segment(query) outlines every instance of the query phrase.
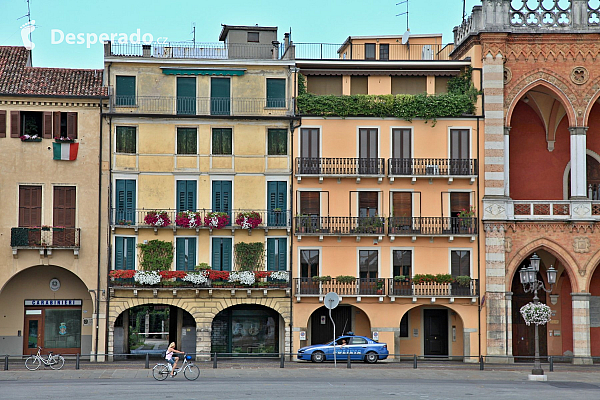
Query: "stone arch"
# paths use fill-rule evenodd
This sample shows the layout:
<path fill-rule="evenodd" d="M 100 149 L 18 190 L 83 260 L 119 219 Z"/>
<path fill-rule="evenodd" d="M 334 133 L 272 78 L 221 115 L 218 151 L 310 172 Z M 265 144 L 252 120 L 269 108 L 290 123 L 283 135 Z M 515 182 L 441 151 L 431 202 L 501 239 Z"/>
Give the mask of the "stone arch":
<path fill-rule="evenodd" d="M 60 265 L 51 264 L 47 265 L 41 264 L 31 265 L 25 268 L 20 270 L 12 275 L 4 284 L 0 289 L 1 294 L 5 288 L 12 282 L 19 278 L 23 274 L 29 271 L 33 268 L 41 267 L 44 268 L 52 267 L 57 268 L 67 273 L 68 273 L 83 285 L 84 285 L 86 289 L 95 289 L 95 286 L 89 287 L 83 279 L 80 278 L 82 277 L 70 269 L 64 267 Z M 95 299 L 92 295 L 93 301 L 95 301 Z"/>
<path fill-rule="evenodd" d="M 574 293 L 578 292 L 578 281 L 573 268 L 577 268 L 578 265 L 575 259 L 559 244 L 551 240 L 544 238 L 539 238 L 525 245 L 514 254 L 506 269 L 506 282 L 512 282 L 518 268 L 526 257 L 530 254 L 538 250 L 543 249 L 557 258 L 565 268 L 572 285 L 572 292 Z"/>
<path fill-rule="evenodd" d="M 566 83 L 562 82 L 559 78 L 549 74 L 539 71 L 521 79 L 514 87 L 505 99 L 505 107 L 507 110 L 505 120 L 505 126 L 511 126 L 511 121 L 513 112 L 519 100 L 527 94 L 527 92 L 537 86 L 543 86 L 553 92 L 562 104 L 566 111 L 570 127 L 578 126 L 576 114 L 572 103 L 567 95 L 568 87 Z M 521 83 L 527 84 L 519 89 Z"/>
<path fill-rule="evenodd" d="M 218 313 L 233 306 L 242 305 L 260 305 L 271 309 L 280 314 L 286 323 L 286 325 L 289 324 L 290 318 L 290 314 L 289 309 L 283 309 L 281 299 L 275 298 L 258 298 L 254 299 L 240 298 L 233 298 L 222 301 L 216 301 L 212 308 L 208 311 L 204 312 L 203 315 L 206 318 L 210 318 L 211 322 Z M 285 305 L 289 306 L 289 299 L 286 300 Z"/>
<path fill-rule="evenodd" d="M 600 97 L 600 78 L 598 78 L 584 99 L 584 101 L 587 100 L 586 108 L 584 113 L 582 126 L 587 127 L 588 125 L 590 115 L 593 107 Z"/>
<path fill-rule="evenodd" d="M 587 262 L 584 266 L 583 271 L 587 272 L 587 277 L 585 278 L 584 287 L 585 292 L 588 293 L 590 292 L 591 281 L 596 270 L 600 265 L 600 250 L 597 250 Z"/>
<path fill-rule="evenodd" d="M 568 189 L 569 181 L 569 174 L 571 170 L 571 160 L 569 160 L 566 165 L 563 174 L 563 199 L 568 201 L 569 197 Z M 600 155 L 592 150 L 588 149 L 586 149 L 586 155 L 590 156 L 600 163 Z M 587 190 L 586 188 L 586 192 L 587 194 Z"/>

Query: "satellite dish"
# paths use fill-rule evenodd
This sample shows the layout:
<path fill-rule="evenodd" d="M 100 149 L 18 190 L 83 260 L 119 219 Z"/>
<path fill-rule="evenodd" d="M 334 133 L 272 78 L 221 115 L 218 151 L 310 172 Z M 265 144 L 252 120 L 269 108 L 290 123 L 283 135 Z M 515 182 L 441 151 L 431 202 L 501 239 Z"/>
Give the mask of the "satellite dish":
<path fill-rule="evenodd" d="M 410 33 L 408 30 L 403 34 L 402 39 L 402 44 L 407 44 L 409 40 Z"/>
<path fill-rule="evenodd" d="M 329 292 L 325 297 L 324 299 L 324 303 L 325 307 L 331 310 L 337 307 L 339 303 L 339 297 L 337 293 L 333 292 Z"/>

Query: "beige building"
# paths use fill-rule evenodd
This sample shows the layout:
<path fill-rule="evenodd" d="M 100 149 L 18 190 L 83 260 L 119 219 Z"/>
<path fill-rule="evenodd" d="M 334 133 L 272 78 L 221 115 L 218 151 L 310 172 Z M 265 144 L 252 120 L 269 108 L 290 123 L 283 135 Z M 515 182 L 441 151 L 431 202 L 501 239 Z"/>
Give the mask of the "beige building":
<path fill-rule="evenodd" d="M 81 70 L 31 67 L 31 52 L 22 47 L 0 47 L 0 145 L 3 153 L 0 162 L 0 195 L 6 216 L 0 224 L 0 308 L 2 317 L 0 324 L 0 354 L 35 354 L 37 347 L 64 354 L 105 354 L 106 249 L 107 229 L 108 161 L 102 145 L 101 111 L 107 90 L 102 87 L 103 70 Z"/>

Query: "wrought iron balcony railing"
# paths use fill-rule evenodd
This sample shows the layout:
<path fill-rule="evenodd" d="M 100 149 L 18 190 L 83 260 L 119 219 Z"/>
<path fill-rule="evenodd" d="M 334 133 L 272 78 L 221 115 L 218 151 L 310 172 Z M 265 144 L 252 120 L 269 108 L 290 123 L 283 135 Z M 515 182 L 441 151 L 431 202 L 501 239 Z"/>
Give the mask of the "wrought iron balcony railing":
<path fill-rule="evenodd" d="M 346 176 L 351 177 L 372 175 L 373 176 L 383 176 L 385 173 L 385 158 L 314 158 L 298 157 L 296 160 L 296 175 L 331 176 L 342 177 Z"/>
<path fill-rule="evenodd" d="M 280 98 L 253 98 L 225 97 L 221 98 L 213 97 L 186 97 L 164 96 L 122 96 L 112 95 L 110 101 L 110 112 L 126 114 L 152 114 L 185 115 L 238 116 L 284 116 L 292 113 L 292 99 Z"/>
<path fill-rule="evenodd" d="M 479 296 L 479 283 L 478 279 L 472 279 L 467 285 L 462 285 L 457 282 L 445 283 L 415 283 L 410 279 L 396 281 L 392 278 L 357 278 L 353 280 L 346 279 L 342 280 L 326 277 L 315 277 L 311 278 L 294 278 L 295 296 L 323 296 L 332 291 L 341 296 L 371 296 L 410 297 L 469 297 L 473 298 Z"/>
<path fill-rule="evenodd" d="M 299 235 L 373 235 L 380 236 L 385 234 L 385 217 L 330 217 L 308 216 L 301 215 L 295 217 L 295 233 Z"/>
<path fill-rule="evenodd" d="M 214 210 L 206 209 L 201 209 L 189 212 L 194 213 L 194 222 L 191 224 L 178 224 L 177 219 L 178 211 L 171 209 L 136 209 L 114 208 L 111 211 L 111 217 L 110 222 L 113 227 L 154 228 L 210 228 L 205 223 L 205 218 Z M 277 209 L 269 210 L 258 210 L 235 209 L 226 211 L 228 222 L 225 226 L 228 229 L 244 227 L 236 222 L 240 218 L 241 214 L 256 213 L 258 218 L 246 222 L 245 229 L 250 225 L 257 223 L 256 229 L 270 229 L 268 228 L 280 229 L 289 228 L 291 225 L 290 211 Z M 152 213 L 164 213 L 168 219 L 163 219 L 161 223 L 146 223 L 147 216 Z"/>
<path fill-rule="evenodd" d="M 388 175 L 393 176 L 478 176 L 477 159 L 450 159 L 428 158 L 390 158 L 388 161 Z"/>
<path fill-rule="evenodd" d="M 451 60 L 450 55 L 454 47 L 452 44 L 410 44 L 391 43 L 387 45 L 382 43 L 376 45 L 370 46 L 363 43 L 359 44 L 306 43 L 294 43 L 296 59 L 339 60 L 407 61 L 410 60 L 431 60 L 446 61 Z"/>
<path fill-rule="evenodd" d="M 412 236 L 425 235 L 423 236 L 438 235 L 444 236 L 451 235 L 476 235 L 478 232 L 478 218 L 466 217 L 388 217 L 388 235 L 399 236 Z"/>
<path fill-rule="evenodd" d="M 15 227 L 11 228 L 11 247 L 16 248 L 36 248 L 59 249 L 76 249 L 80 247 L 80 228 L 72 228 L 56 226 L 44 226 L 40 227 Z"/>

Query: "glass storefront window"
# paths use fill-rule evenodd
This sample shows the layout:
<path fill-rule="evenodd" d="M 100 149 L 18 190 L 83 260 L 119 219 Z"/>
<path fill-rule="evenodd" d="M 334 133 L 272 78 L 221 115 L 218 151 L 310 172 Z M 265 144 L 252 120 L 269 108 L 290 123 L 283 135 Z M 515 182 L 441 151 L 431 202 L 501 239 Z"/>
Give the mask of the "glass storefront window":
<path fill-rule="evenodd" d="M 232 353 L 279 353 L 279 339 L 278 314 L 272 310 L 264 309 L 255 310 L 240 308 L 242 309 L 231 309 L 223 311 L 217 316 L 213 322 L 212 339 L 212 351 Z"/>
<path fill-rule="evenodd" d="M 44 348 L 81 348 L 81 309 L 45 309 L 44 334 Z"/>

